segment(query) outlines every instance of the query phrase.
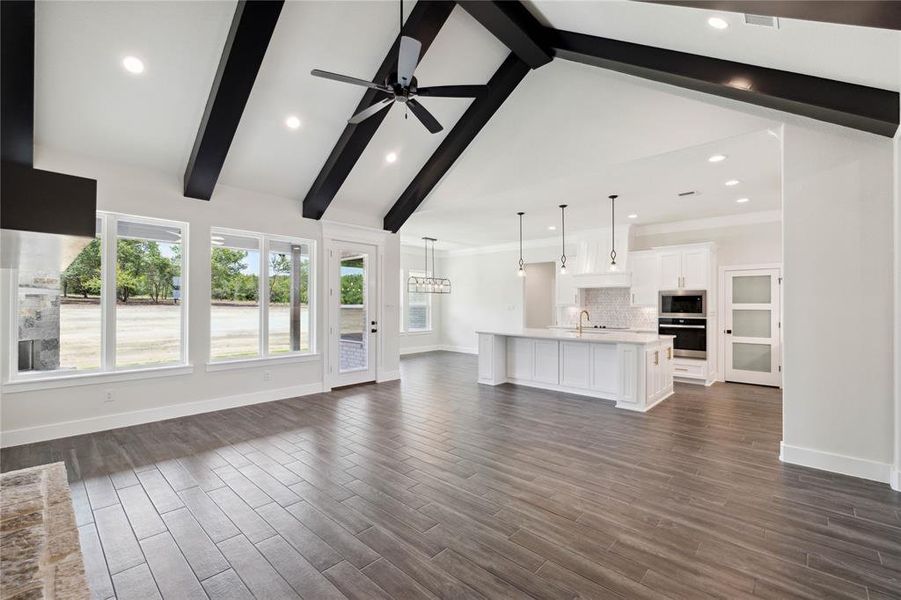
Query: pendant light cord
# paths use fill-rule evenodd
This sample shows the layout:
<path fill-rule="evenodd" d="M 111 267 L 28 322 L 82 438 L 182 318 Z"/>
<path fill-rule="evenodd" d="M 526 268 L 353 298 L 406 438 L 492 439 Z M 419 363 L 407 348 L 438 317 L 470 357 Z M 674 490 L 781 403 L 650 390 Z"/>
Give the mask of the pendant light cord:
<path fill-rule="evenodd" d="M 568 205 L 564 204 L 559 206 L 561 209 L 561 241 L 562 249 L 561 262 L 561 266 L 565 269 L 566 258 L 565 251 L 565 209 Z"/>
<path fill-rule="evenodd" d="M 519 264 L 520 270 L 523 270 L 524 263 L 523 258 L 523 237 L 522 233 L 523 229 L 523 218 L 524 212 L 518 212 L 519 220 L 519 253 L 520 255 L 519 260 Z"/>
<path fill-rule="evenodd" d="M 615 200 L 617 197 L 617 195 L 610 195 L 609 197 L 611 201 L 611 251 L 610 255 L 611 259 L 611 265 L 616 265 L 615 236 Z"/>
<path fill-rule="evenodd" d="M 399 28 L 400 34 L 402 37 L 403 33 L 403 0 L 400 0 L 399 5 L 400 14 L 399 15 Z"/>

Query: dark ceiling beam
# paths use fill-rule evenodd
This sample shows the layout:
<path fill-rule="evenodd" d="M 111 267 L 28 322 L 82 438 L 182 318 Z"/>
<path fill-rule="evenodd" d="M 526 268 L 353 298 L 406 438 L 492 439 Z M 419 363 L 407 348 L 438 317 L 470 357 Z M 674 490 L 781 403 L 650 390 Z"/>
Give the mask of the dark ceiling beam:
<path fill-rule="evenodd" d="M 845 0 L 839 1 L 827 0 L 666 0 L 638 0 L 645 2 L 719 11 L 740 13 L 859 26 L 899 30 L 901 26 L 901 3 L 896 0 L 881 1 L 877 0 Z"/>
<path fill-rule="evenodd" d="M 304 218 L 321 219 L 326 210 L 374 135 L 389 111 L 384 110 L 357 124 L 346 124 L 343 131 L 303 201 L 302 213 Z M 403 26 L 403 33 L 418 40 L 422 44 L 421 57 L 425 54 L 454 8 L 454 2 L 447 0 L 421 1 L 415 4 Z M 399 35 L 386 54 L 383 61 L 371 81 L 381 84 L 396 71 L 399 43 Z M 357 107 L 351 114 L 355 114 L 388 96 L 376 90 L 366 89 Z"/>
<path fill-rule="evenodd" d="M 0 157 L 4 161 L 32 167 L 33 162 L 34 100 L 35 19 L 35 2 L 31 0 L 5 0 L 0 3 L 0 68 L 0 139 Z"/>
<path fill-rule="evenodd" d="M 465 150 L 530 70 L 529 66 L 516 55 L 511 53 L 488 82 L 488 90 L 475 99 L 405 190 L 384 218 L 383 228 L 396 233 L 413 213 Z"/>
<path fill-rule="evenodd" d="M 604 68 L 664 83 L 732 99 L 890 137 L 894 136 L 899 123 L 899 93 L 891 91 L 703 56 L 565 31 L 549 30 L 556 57 Z"/>
<path fill-rule="evenodd" d="M 552 56 L 546 37 L 546 29 L 525 7 L 521 2 L 516 1 L 458 0 L 457 3 L 531 68 L 537 68 L 551 61 Z"/>
<path fill-rule="evenodd" d="M 184 195 L 195 199 L 210 200 L 256 78 L 284 3 L 284 0 L 239 0 L 190 157 L 184 176 Z"/>

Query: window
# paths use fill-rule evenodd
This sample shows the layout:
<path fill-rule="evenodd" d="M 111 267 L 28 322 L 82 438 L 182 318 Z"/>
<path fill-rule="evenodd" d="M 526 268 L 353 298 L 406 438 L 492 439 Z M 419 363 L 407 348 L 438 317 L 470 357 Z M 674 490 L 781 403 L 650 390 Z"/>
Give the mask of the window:
<path fill-rule="evenodd" d="M 431 331 L 431 294 L 407 292 L 407 311 L 406 328 L 407 332 L 426 332 Z M 424 277 L 427 273 L 415 271 L 410 271 L 409 276 L 417 276 Z"/>
<path fill-rule="evenodd" d="M 288 238 L 214 228 L 211 234 L 211 300 L 210 357 L 212 361 L 242 360 L 313 352 L 311 301 L 312 242 Z"/>
<path fill-rule="evenodd" d="M 181 300 L 182 260 L 182 227 L 174 224 L 167 225 L 124 217 L 116 221 L 116 367 L 132 367 L 140 365 L 171 364 L 183 361 L 183 304 Z"/>
<path fill-rule="evenodd" d="M 183 288 L 183 244 L 187 234 L 187 224 L 98 212 L 96 238 L 87 243 L 61 271 L 35 271 L 21 266 L 16 272 L 16 328 L 18 334 L 12 354 L 17 364 L 10 371 L 15 379 L 31 379 L 91 372 L 112 372 L 116 370 L 182 364 L 186 361 L 185 342 L 185 294 Z"/>

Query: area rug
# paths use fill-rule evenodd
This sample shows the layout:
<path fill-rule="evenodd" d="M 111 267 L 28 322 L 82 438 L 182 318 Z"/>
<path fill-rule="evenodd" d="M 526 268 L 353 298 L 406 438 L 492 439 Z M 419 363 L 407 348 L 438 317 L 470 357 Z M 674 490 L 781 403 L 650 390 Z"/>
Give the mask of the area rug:
<path fill-rule="evenodd" d="M 49 599 L 88 599 L 90 595 L 84 572 L 84 568 L 70 492 L 64 463 L 60 462 L 0 474 L 0 598 L 21 600 L 42 598 Z"/>

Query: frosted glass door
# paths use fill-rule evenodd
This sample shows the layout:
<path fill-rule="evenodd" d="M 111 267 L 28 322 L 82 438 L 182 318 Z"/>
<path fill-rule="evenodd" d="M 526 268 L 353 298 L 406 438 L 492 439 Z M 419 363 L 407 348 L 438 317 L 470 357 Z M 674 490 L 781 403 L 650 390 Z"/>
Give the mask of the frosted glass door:
<path fill-rule="evenodd" d="M 779 330 L 779 269 L 756 269 L 726 271 L 725 310 L 725 320 L 726 354 L 725 377 L 727 381 L 776 386 L 781 385 Z"/>

